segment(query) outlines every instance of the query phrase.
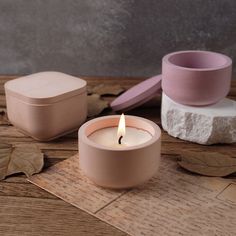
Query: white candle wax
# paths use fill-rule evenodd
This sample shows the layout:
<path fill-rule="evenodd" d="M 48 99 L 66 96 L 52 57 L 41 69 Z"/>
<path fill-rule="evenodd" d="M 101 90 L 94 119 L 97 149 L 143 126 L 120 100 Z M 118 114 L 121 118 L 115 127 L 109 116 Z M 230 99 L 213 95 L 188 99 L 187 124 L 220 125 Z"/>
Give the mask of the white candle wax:
<path fill-rule="evenodd" d="M 117 131 L 117 127 L 107 127 L 109 128 L 104 128 L 96 131 L 89 136 L 89 139 L 98 144 L 109 147 L 121 147 L 119 148 L 132 146 L 139 145 L 148 141 L 152 138 L 152 135 L 148 132 L 144 130 L 135 128 L 133 127 L 126 127 L 126 132 L 125 136 L 121 139 L 121 144 L 118 143 Z"/>

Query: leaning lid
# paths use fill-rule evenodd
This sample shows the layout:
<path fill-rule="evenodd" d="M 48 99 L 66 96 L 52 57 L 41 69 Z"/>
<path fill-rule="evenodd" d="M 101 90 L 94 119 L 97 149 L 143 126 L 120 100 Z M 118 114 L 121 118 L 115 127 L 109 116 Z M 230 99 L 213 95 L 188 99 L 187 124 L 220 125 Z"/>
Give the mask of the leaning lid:
<path fill-rule="evenodd" d="M 14 96 L 25 102 L 33 104 L 45 104 L 52 103 L 74 96 L 82 93 L 86 91 L 86 81 L 60 72 L 42 72 L 18 78 L 7 82 L 5 85 L 6 92 L 13 96 Z"/>
<path fill-rule="evenodd" d="M 157 75 L 157 76 L 152 77 L 136 85 L 128 90 L 122 94 L 117 98 L 110 104 L 111 108 L 116 111 L 127 110 L 129 110 L 139 106 L 152 99 L 157 93 L 161 91 L 161 75 Z"/>

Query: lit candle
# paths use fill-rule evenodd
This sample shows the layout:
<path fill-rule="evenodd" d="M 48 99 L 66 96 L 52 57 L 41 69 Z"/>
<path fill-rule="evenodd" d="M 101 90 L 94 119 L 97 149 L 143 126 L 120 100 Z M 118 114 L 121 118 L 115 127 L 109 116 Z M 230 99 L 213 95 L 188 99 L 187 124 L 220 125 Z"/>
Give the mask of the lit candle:
<path fill-rule="evenodd" d="M 156 174 L 160 164 L 161 142 L 161 130 L 154 122 L 137 116 L 120 116 L 114 115 L 101 117 L 90 120 L 81 126 L 79 130 L 79 159 L 80 167 L 84 174 L 97 185 L 110 188 L 127 188 L 136 186 L 146 181 Z"/>
<path fill-rule="evenodd" d="M 89 136 L 89 139 L 98 144 L 109 147 L 114 147 L 123 148 L 132 146 L 139 145 L 148 141 L 152 138 L 152 135 L 147 131 L 133 127 L 126 127 L 125 122 L 125 117 L 123 113 L 120 118 L 118 127 L 109 127 L 98 130 L 93 133 Z"/>

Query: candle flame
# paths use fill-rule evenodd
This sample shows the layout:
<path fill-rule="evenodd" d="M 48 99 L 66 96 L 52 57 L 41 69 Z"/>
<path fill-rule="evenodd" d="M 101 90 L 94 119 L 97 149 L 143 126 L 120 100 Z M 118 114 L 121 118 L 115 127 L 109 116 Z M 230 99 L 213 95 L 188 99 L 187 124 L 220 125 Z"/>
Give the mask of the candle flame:
<path fill-rule="evenodd" d="M 125 135 L 126 126 L 125 121 L 125 117 L 123 113 L 120 117 L 118 128 L 117 135 L 118 138 L 126 136 Z"/>

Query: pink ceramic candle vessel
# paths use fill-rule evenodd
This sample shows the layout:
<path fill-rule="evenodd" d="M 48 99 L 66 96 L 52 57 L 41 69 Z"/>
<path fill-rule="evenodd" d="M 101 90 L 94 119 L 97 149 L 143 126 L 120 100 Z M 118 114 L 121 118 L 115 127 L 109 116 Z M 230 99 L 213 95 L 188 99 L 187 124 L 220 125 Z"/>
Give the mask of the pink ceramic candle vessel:
<path fill-rule="evenodd" d="M 115 136 L 116 142 L 112 145 L 111 141 L 101 136 L 97 143 L 91 138 L 94 134 L 104 130 L 105 132 L 100 134 L 106 134 L 106 129 L 112 129 L 108 131 L 111 132 L 113 128 L 117 129 L 120 118 L 117 114 L 113 116 L 107 116 L 94 119 L 87 122 L 79 128 L 79 157 L 80 167 L 88 178 L 98 185 L 110 188 L 129 188 L 140 184 L 146 181 L 156 174 L 160 163 L 161 143 L 161 129 L 154 123 L 146 119 L 134 116 L 126 116 L 126 127 L 131 130 L 126 130 L 126 135 L 129 136 L 129 132 L 137 132 L 138 137 L 141 133 L 140 140 L 147 137 L 147 140 L 139 144 L 135 144 L 135 140 L 132 140 L 132 136 L 127 138 L 127 145 L 119 144 L 119 138 Z M 104 145 L 100 143 L 103 142 L 105 141 Z"/>
<path fill-rule="evenodd" d="M 180 51 L 178 52 L 171 53 L 163 57 L 162 64 L 162 88 L 165 94 L 175 101 L 182 104 L 197 106 L 209 105 L 217 102 L 223 98 L 228 94 L 230 87 L 232 68 L 232 61 L 229 57 L 219 53 L 204 51 Z"/>
<path fill-rule="evenodd" d="M 79 78 L 58 72 L 47 71 L 49 72 L 41 72 L 26 76 L 21 77 L 7 82 L 5 84 L 6 101 L 8 117 L 12 124 L 28 135 L 39 141 L 48 141 L 71 132 L 78 129 L 85 120 L 87 116 L 87 100 L 86 81 Z"/>

